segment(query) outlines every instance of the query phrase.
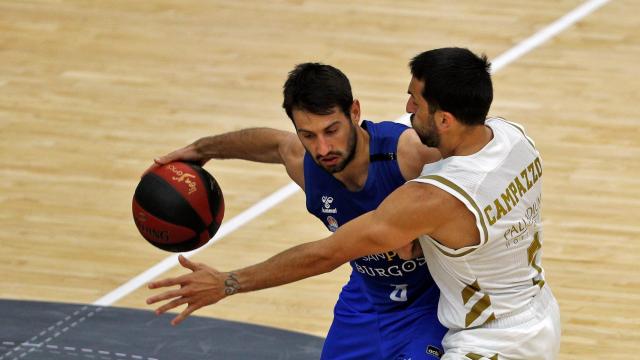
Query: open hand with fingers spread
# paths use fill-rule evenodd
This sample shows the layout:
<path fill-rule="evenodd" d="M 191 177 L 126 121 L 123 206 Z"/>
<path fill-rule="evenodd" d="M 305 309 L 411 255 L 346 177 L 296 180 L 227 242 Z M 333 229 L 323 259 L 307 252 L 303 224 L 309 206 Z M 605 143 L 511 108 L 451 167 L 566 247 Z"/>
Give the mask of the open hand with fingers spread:
<path fill-rule="evenodd" d="M 193 312 L 205 306 L 214 304 L 227 296 L 234 294 L 239 291 L 239 284 L 233 273 L 226 273 L 220 272 L 206 265 L 192 262 L 180 254 L 179 261 L 182 266 L 192 271 L 191 273 L 173 278 L 168 278 L 152 282 L 148 286 L 149 289 L 154 289 L 174 286 L 179 285 L 180 289 L 168 290 L 159 294 L 150 297 L 146 300 L 147 304 L 153 304 L 165 300 L 169 301 L 156 309 L 156 314 L 161 314 L 187 303 L 187 307 L 177 316 L 171 321 L 172 325 L 177 325 Z"/>

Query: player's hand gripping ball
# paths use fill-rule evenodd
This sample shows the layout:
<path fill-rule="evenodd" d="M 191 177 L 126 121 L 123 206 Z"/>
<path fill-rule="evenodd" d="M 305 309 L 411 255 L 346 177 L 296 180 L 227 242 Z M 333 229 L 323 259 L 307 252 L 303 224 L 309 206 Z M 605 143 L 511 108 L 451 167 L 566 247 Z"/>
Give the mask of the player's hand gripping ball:
<path fill-rule="evenodd" d="M 160 249 L 173 252 L 184 252 L 196 249 L 207 243 L 217 231 L 223 219 L 225 206 L 222 192 L 214 177 L 200 166 L 183 162 L 175 162 L 153 168 L 142 177 L 135 191 L 132 204 L 133 216 L 136 226 L 143 237 L 149 242 Z"/>

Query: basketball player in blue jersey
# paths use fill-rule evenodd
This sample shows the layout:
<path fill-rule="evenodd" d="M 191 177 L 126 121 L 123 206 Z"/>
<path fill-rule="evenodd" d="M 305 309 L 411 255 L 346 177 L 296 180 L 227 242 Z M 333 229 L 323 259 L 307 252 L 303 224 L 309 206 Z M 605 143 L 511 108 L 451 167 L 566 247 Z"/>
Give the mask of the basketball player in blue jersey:
<path fill-rule="evenodd" d="M 230 272 L 222 272 L 180 257 L 181 263 L 193 272 L 176 278 L 165 279 L 148 284 L 151 289 L 177 285 L 181 288 L 150 297 L 146 302 L 169 301 L 157 310 L 161 313 L 182 304 L 189 305 L 174 321 L 180 321 L 191 312 L 233 294 L 276 286 L 332 270 L 344 262 L 372 252 L 400 249 L 403 258 L 412 251 L 406 248 L 418 236 L 432 276 L 440 288 L 438 319 L 449 329 L 442 341 L 445 352 L 441 359 L 452 360 L 486 359 L 507 360 L 556 360 L 560 344 L 560 313 L 558 304 L 546 280 L 542 262 L 543 232 L 541 218 L 543 163 L 534 142 L 519 125 L 498 117 L 486 118 L 493 98 L 488 60 L 462 48 L 441 48 L 420 53 L 410 62 L 412 77 L 407 90 L 410 94 L 406 108 L 412 115 L 412 125 L 424 144 L 438 148 L 444 159 L 425 166 L 420 177 L 401 186 L 382 201 L 378 208 L 348 222 L 327 238 L 293 247 L 259 264 Z"/>
<path fill-rule="evenodd" d="M 297 134 L 267 128 L 249 129 L 201 139 L 186 147 L 156 160 L 160 165 L 179 159 L 203 163 L 210 159 L 232 158 L 283 164 L 290 177 L 305 191 L 307 211 L 319 218 L 332 233 L 352 219 L 376 208 L 388 194 L 406 182 L 418 176 L 424 164 L 436 161 L 440 158 L 439 152 L 422 144 L 415 131 L 402 124 L 391 122 L 374 123 L 366 120 L 360 124 L 360 103 L 352 97 L 349 80 L 341 71 L 331 66 L 315 63 L 299 64 L 291 73 L 284 86 L 284 109 L 293 122 Z M 352 261 L 352 275 L 342 290 L 334 310 L 334 318 L 322 350 L 322 359 L 411 360 L 439 358 L 442 351 L 441 340 L 446 330 L 438 321 L 436 313 L 439 290 L 434 284 L 422 256 L 404 260 L 393 251 L 368 255 Z"/>

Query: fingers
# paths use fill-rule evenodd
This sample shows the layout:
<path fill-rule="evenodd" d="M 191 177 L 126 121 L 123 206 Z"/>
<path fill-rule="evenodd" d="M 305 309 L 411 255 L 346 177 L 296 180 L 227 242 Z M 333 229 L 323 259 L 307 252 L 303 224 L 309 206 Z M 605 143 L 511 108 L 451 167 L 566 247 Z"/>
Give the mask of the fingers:
<path fill-rule="evenodd" d="M 183 311 L 171 321 L 171 324 L 175 326 L 176 325 L 180 324 L 185 319 L 196 310 L 200 308 L 202 306 L 198 305 L 191 304 Z"/>
<path fill-rule="evenodd" d="M 191 261 L 182 255 L 179 255 L 178 259 L 180 264 L 184 267 L 190 270 L 195 271 L 198 269 L 198 265 L 195 263 Z"/>
<path fill-rule="evenodd" d="M 183 284 L 185 279 L 183 277 L 185 276 L 179 276 L 181 277 L 172 278 L 168 278 L 154 281 L 149 283 L 148 286 L 149 289 L 154 289 L 163 287 L 167 287 L 177 285 L 181 285 Z"/>
<path fill-rule="evenodd" d="M 141 178 L 145 176 L 145 175 L 153 170 L 159 166 L 157 163 L 154 163 L 154 164 L 150 166 L 150 167 L 145 170 L 141 176 Z"/>
<path fill-rule="evenodd" d="M 157 303 L 157 302 L 174 298 L 181 298 L 185 293 L 183 289 L 176 289 L 178 290 L 173 290 L 161 293 L 162 294 L 155 295 L 148 298 L 147 297 L 146 303 L 150 305 L 151 304 Z"/>
<path fill-rule="evenodd" d="M 185 147 L 171 152 L 165 155 L 160 157 L 154 158 L 154 162 L 159 165 L 165 165 L 172 162 L 177 161 L 186 161 L 191 162 L 204 163 L 204 159 L 200 156 L 195 149 L 193 144 L 192 144 Z"/>
<path fill-rule="evenodd" d="M 175 299 L 159 307 L 154 312 L 158 315 L 162 314 L 172 309 L 182 305 L 189 302 L 189 299 L 186 297 L 180 297 L 182 298 Z"/>
<path fill-rule="evenodd" d="M 153 289 L 172 286 L 177 285 L 183 286 L 187 285 L 191 283 L 193 279 L 192 280 L 193 273 L 189 273 L 178 277 L 173 278 L 169 278 L 158 280 L 151 282 L 147 285 L 148 289 Z"/>
<path fill-rule="evenodd" d="M 158 166 L 165 165 L 176 160 L 180 158 L 179 156 L 176 156 L 176 151 L 175 151 L 171 153 L 160 157 L 157 157 L 153 159 L 155 164 L 154 165 Z"/>
<path fill-rule="evenodd" d="M 164 165 L 168 164 L 174 161 L 183 160 L 189 160 L 189 157 L 185 154 L 183 154 L 183 150 L 180 149 L 163 156 L 154 158 L 153 161 L 155 162 L 141 175 L 143 176 L 158 167 Z"/>
<path fill-rule="evenodd" d="M 173 161 L 170 157 L 169 155 L 166 155 L 161 157 L 153 159 L 154 163 L 148 168 L 144 171 L 141 177 L 143 177 L 148 173 L 157 168 L 163 165 L 165 165 Z"/>

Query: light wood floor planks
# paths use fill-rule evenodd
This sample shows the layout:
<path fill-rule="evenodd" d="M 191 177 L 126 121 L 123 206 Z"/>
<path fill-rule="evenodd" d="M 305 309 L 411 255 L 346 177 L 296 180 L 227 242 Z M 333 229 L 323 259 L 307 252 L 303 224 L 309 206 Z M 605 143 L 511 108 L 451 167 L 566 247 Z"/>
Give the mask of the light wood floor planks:
<path fill-rule="evenodd" d="M 408 58 L 424 50 L 444 46 L 464 46 L 494 58 L 582 3 L 576 0 L 510 1 L 284 1 L 50 1 L 0 1 L 0 250 L 1 298 L 91 303 L 166 257 L 139 237 L 131 219 L 130 202 L 137 180 L 152 158 L 203 136 L 256 125 L 288 129 L 292 126 L 281 108 L 281 87 L 288 71 L 300 61 L 321 61 L 340 67 L 350 78 L 366 118 L 377 120 L 395 119 L 403 113 L 409 75 Z M 640 101 L 640 3 L 633 0 L 613 0 L 548 42 L 494 74 L 495 96 L 492 113 L 523 124 L 536 141 L 545 162 L 544 205 L 545 232 L 544 261 L 547 277 L 561 305 L 563 326 L 561 359 L 628 359 L 640 352 L 640 125 L 637 106 Z M 202 315 L 268 325 L 323 336 L 330 325 L 332 306 L 349 269 L 343 266 L 336 272 L 283 287 L 238 296 L 198 312 Z M 305 210 L 303 194 L 298 193 L 194 258 L 226 270 L 254 263 L 292 245 L 328 234 Z M 281 166 L 214 160 L 206 166 L 218 179 L 225 193 L 228 220 L 289 182 Z M 139 289 L 113 305 L 146 309 L 147 290 Z M 164 275 L 180 274 L 175 268 Z"/>

